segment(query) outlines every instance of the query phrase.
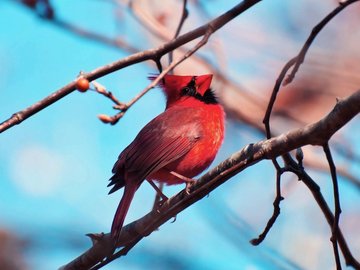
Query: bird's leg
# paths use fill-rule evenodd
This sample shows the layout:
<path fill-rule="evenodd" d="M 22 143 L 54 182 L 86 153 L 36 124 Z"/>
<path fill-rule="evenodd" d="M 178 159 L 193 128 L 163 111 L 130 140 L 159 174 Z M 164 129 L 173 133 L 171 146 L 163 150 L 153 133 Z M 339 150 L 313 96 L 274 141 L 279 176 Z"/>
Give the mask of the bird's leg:
<path fill-rule="evenodd" d="M 191 178 L 189 178 L 178 173 L 173 171 L 170 171 L 171 174 L 180 179 L 184 182 L 185 182 L 186 186 L 185 190 L 188 195 L 190 194 L 190 189 L 192 185 L 193 184 L 194 184 L 196 180 L 195 180 Z"/>
<path fill-rule="evenodd" d="M 157 195 L 156 195 L 153 208 L 157 210 L 168 198 L 162 191 L 162 185 L 161 183 L 159 188 L 152 180 L 147 180 L 151 186 L 155 189 Z M 160 199 L 161 197 L 161 201 Z"/>
<path fill-rule="evenodd" d="M 166 201 L 169 198 L 164 194 L 163 194 L 162 190 L 151 180 L 147 180 L 150 184 L 155 190 L 159 196 L 160 196 L 162 200 Z"/>
<path fill-rule="evenodd" d="M 156 192 L 161 198 L 162 199 L 165 201 L 168 199 L 169 199 L 162 191 L 154 182 L 155 181 L 149 180 L 147 180 L 151 186 L 155 189 Z"/>

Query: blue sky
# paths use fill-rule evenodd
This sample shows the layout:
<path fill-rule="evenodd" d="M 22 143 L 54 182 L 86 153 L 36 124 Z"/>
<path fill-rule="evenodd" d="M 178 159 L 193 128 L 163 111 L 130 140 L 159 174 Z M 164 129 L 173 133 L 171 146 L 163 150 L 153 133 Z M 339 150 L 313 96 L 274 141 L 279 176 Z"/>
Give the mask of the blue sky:
<path fill-rule="evenodd" d="M 109 231 L 114 212 L 121 196 L 121 192 L 108 196 L 107 180 L 111 175 L 111 169 L 120 151 L 126 147 L 145 124 L 164 109 L 164 99 L 159 89 L 155 89 L 146 95 L 127 112 L 125 117 L 115 126 L 104 125 L 95 116 L 102 113 L 113 114 L 112 104 L 104 98 L 92 92 L 83 93 L 75 92 L 15 127 L 0 135 L 0 226 L 30 241 L 25 253 L 31 269 L 54 269 L 69 261 L 89 247 L 90 242 L 84 235 L 90 232 Z M 301 243 L 301 237 L 318 237 L 319 241 L 311 243 L 317 251 L 325 247 L 324 253 L 332 260 L 330 244 L 320 242 L 329 237 L 326 223 L 309 226 L 308 220 L 296 214 L 307 208 L 311 217 L 321 214 L 303 188 L 289 199 L 291 208 L 284 207 L 279 223 L 264 244 L 255 248 L 247 242 L 261 230 L 272 210 L 273 181 L 246 181 L 249 179 L 270 178 L 274 177 L 270 162 L 263 162 L 212 193 L 209 197 L 180 214 L 175 223 L 167 223 L 137 246 L 124 258 L 103 269 L 115 269 L 119 266 L 129 269 L 145 269 L 146 264 L 158 269 L 169 269 L 169 265 L 175 269 L 226 269 L 278 269 L 277 262 L 285 265 L 282 269 L 298 269 L 290 265 L 279 253 L 285 253 L 285 257 L 292 257 L 298 249 L 286 250 L 287 238 L 294 238 Z M 76 78 L 80 71 L 88 71 L 126 56 L 124 52 L 76 36 L 52 26 L 12 1 L 1 1 L 0 6 L 0 105 L 0 121 L 6 119 L 13 113 L 34 103 Z M 130 22 L 120 29 L 114 24 L 112 4 L 100 1 L 53 1 L 59 16 L 74 23 L 112 37 L 120 31 L 139 44 L 144 45 L 142 38 L 136 35 L 138 25 Z M 127 101 L 147 85 L 147 74 L 157 71 L 144 64 L 139 64 L 98 80 L 116 94 L 120 100 Z M 261 16 L 271 31 L 287 32 L 292 27 L 272 18 L 285 13 L 287 6 L 265 0 L 262 7 L 255 7 L 256 18 L 251 12 L 238 19 L 255 21 Z M 228 120 L 226 141 L 214 164 L 253 140 L 260 140 L 261 136 L 235 136 L 240 133 L 252 134 L 251 130 Z M 149 185 L 144 184 L 138 192 L 126 221 L 135 220 L 149 211 L 152 205 L 154 193 Z M 252 67 L 244 63 L 229 63 L 244 75 L 262 72 L 262 68 Z M 350 208 L 354 201 L 359 201 L 359 194 L 347 185 L 343 185 L 350 211 L 357 211 L 356 207 Z M 219 14 L 232 6 L 237 1 L 223 2 L 214 1 L 214 5 L 209 8 L 210 14 Z M 229 233 L 221 228 L 226 222 L 235 223 L 240 232 Z M 165 192 L 172 195 L 183 187 L 169 187 Z M 289 228 L 302 225 L 302 229 L 295 234 Z M 255 206 L 265 211 L 267 215 L 257 215 Z M 355 241 L 354 246 L 360 250 L 359 243 Z"/>

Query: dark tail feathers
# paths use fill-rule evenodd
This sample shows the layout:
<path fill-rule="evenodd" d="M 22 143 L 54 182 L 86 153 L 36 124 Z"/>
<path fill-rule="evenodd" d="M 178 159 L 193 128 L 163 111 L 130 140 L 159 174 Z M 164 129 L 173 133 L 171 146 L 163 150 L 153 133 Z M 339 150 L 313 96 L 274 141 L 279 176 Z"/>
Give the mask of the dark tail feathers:
<path fill-rule="evenodd" d="M 114 217 L 111 229 L 111 235 L 115 242 L 116 247 L 119 243 L 121 230 L 123 226 L 124 221 L 130 206 L 131 202 L 138 187 L 137 185 L 131 185 L 127 184 L 124 189 L 124 193 L 122 198 L 119 204 Z"/>

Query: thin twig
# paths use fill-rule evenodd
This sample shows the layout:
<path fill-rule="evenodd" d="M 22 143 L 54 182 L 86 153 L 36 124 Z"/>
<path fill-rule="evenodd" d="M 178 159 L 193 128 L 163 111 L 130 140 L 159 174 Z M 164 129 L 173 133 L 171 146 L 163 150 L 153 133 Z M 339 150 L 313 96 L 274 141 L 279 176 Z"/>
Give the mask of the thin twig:
<path fill-rule="evenodd" d="M 354 3 L 360 0 L 349 0 L 341 4 L 337 7 L 331 12 L 318 24 L 314 27 L 311 33 L 297 56 L 289 60 L 285 65 L 281 71 L 277 79 L 273 89 L 263 121 L 265 127 L 267 138 L 271 138 L 270 122 L 270 118 L 275 101 L 280 88 L 283 83 L 285 85 L 290 83 L 293 79 L 301 64 L 304 60 L 307 52 L 311 45 L 314 40 L 326 24 L 345 8 L 353 3 Z M 288 71 L 293 65 L 294 67 L 290 75 L 284 80 L 285 77 Z"/>
<path fill-rule="evenodd" d="M 173 38 L 177 38 L 185 21 L 188 16 L 187 4 L 187 0 L 183 0 L 182 12 L 180 20 L 176 30 Z M 175 51 L 170 51 L 169 54 L 169 62 L 170 64 L 173 60 L 173 52 Z"/>
<path fill-rule="evenodd" d="M 211 28 L 211 32 L 215 32 L 240 14 L 261 1 L 262 0 L 244 0 L 226 12 L 206 24 L 176 38 L 154 49 L 151 49 L 136 53 L 127 57 L 96 69 L 82 76 L 90 81 L 94 80 L 121 69 L 135 64 L 149 60 L 156 61 L 160 57 L 177 48 L 197 38 L 204 36 Z M 16 125 L 52 104 L 76 90 L 76 81 L 73 81 L 40 101 L 21 111 L 14 113 L 11 117 L 0 124 L 0 133 Z"/>
<path fill-rule="evenodd" d="M 272 136 L 270 128 L 270 118 L 275 101 L 283 80 L 286 75 L 287 72 L 295 62 L 296 60 L 297 59 L 293 58 L 286 63 L 279 75 L 277 79 L 270 98 L 263 121 L 265 128 L 267 138 L 271 138 Z"/>
<path fill-rule="evenodd" d="M 128 109 L 150 90 L 156 86 L 164 77 L 167 73 L 189 57 L 207 43 L 208 40 L 211 34 L 213 33 L 211 28 L 209 28 L 209 30 L 199 42 L 191 49 L 181 57 L 178 59 L 174 61 L 167 67 L 145 88 L 137 94 L 134 98 L 124 105 L 124 106 L 123 110 L 114 116 L 113 117 L 114 121 L 110 123 L 113 125 L 117 123 L 119 119 L 123 116 Z"/>
<path fill-rule="evenodd" d="M 251 244 L 256 246 L 263 242 L 271 228 L 272 228 L 281 212 L 280 205 L 281 201 L 285 199 L 282 197 L 281 192 L 281 178 L 282 174 L 286 171 L 288 171 L 289 170 L 285 168 L 281 168 L 279 164 L 276 159 L 275 157 L 272 161 L 272 162 L 276 170 L 276 195 L 275 199 L 273 203 L 273 213 L 266 225 L 266 226 L 263 231 L 258 237 L 251 240 L 250 241 Z M 301 148 L 297 148 L 296 150 L 297 156 L 296 154 L 299 164 L 299 165 L 302 169 L 302 160 L 303 158 Z"/>
<path fill-rule="evenodd" d="M 259 245 L 266 237 L 268 233 L 276 221 L 278 216 L 280 215 L 280 202 L 284 199 L 281 194 L 281 175 L 282 175 L 284 171 L 280 166 L 279 167 L 277 161 L 275 167 L 276 165 L 276 195 L 275 199 L 273 203 L 274 210 L 272 215 L 268 221 L 266 226 L 262 233 L 256 238 L 253 239 L 249 242 L 253 245 Z"/>
<path fill-rule="evenodd" d="M 306 173 L 304 169 L 299 166 L 292 158 L 289 154 L 284 154 L 284 158 L 289 170 L 296 174 L 299 178 L 308 188 L 311 192 L 314 198 L 324 215 L 331 229 L 334 223 L 334 216 L 326 201 L 321 193 L 320 188 L 312 178 Z M 360 269 L 360 262 L 356 260 L 352 254 L 342 233 L 339 228 L 338 235 L 337 239 L 343 255 L 346 263 L 346 265 L 354 267 L 356 269 Z"/>
<path fill-rule="evenodd" d="M 330 13 L 319 23 L 313 28 L 311 33 L 310 35 L 303 46 L 299 54 L 295 57 L 296 61 L 296 62 L 291 72 L 285 80 L 284 85 L 291 83 L 295 76 L 300 66 L 304 61 L 306 54 L 312 43 L 320 32 L 328 22 L 332 20 L 335 16 L 348 6 L 360 0 L 346 0 L 348 1 L 344 1 L 340 2 L 339 6 L 337 7 Z"/>
<path fill-rule="evenodd" d="M 340 12 L 347 6 L 359 0 L 350 0 L 343 4 L 342 4 L 336 8 L 329 14 L 317 25 L 313 29 L 311 33 L 300 52 L 297 56 L 289 60 L 285 65 L 281 71 L 277 79 L 270 98 L 263 121 L 267 138 L 271 138 L 270 118 L 275 101 L 278 93 L 283 82 L 284 82 L 284 85 L 290 83 L 293 79 L 302 62 L 304 61 L 305 56 L 313 41 L 325 25 Z M 268 222 L 264 232 L 260 234 L 258 238 L 251 241 L 252 244 L 258 244 L 265 238 L 267 233 L 275 222 L 277 217 L 280 213 L 280 209 L 279 205 L 281 200 L 278 194 L 274 202 L 274 210 L 273 215 Z M 338 251 L 337 246 L 336 238 L 331 241 L 333 241 L 334 252 L 337 266 L 341 269 Z M 288 71 L 293 65 L 295 65 L 290 75 L 283 81 Z M 280 181 L 278 177 L 279 173 L 278 167 L 277 169 L 277 181 Z M 334 239 L 334 226 L 333 228 L 333 237 Z M 276 164 L 273 159 L 274 164 L 276 168 Z M 334 188 L 334 194 L 335 192 L 335 186 Z M 302 164 L 299 165 L 302 167 Z"/>
<path fill-rule="evenodd" d="M 209 38 L 213 32 L 212 28 L 209 28 L 205 35 L 203 37 L 193 48 L 186 52 L 183 56 L 176 60 L 175 60 L 167 67 L 146 87 L 141 91 L 131 100 L 127 103 L 126 104 L 122 104 L 122 108 L 120 112 L 115 115 L 111 117 L 110 116 L 111 120 L 107 123 L 109 123 L 113 125 L 117 123 L 124 115 L 127 110 L 149 91 L 153 88 L 163 79 L 166 74 L 189 57 L 203 46 L 206 44 Z"/>
<path fill-rule="evenodd" d="M 102 34 L 94 32 L 90 30 L 86 29 L 60 18 L 57 15 L 45 21 L 60 29 L 68 32 L 82 38 L 101 43 L 106 45 L 124 50 L 128 52 L 133 53 L 139 52 L 139 49 L 130 44 L 123 39 L 117 38 L 110 38 Z M 38 14 L 38 10 L 35 8 L 31 8 L 30 10 Z M 17 3 L 24 5 L 23 1 L 16 0 Z"/>
<path fill-rule="evenodd" d="M 338 239 L 339 225 L 340 213 L 341 215 L 340 198 L 339 193 L 337 176 L 336 172 L 336 168 L 334 162 L 332 158 L 331 151 L 327 142 L 323 145 L 323 149 L 327 159 L 330 169 L 332 179 L 334 196 L 335 211 L 334 220 L 332 226 L 332 234 L 331 241 L 333 245 L 335 259 L 336 261 L 337 270 L 341 270 L 341 266 L 338 248 Z"/>
<path fill-rule="evenodd" d="M 231 87 L 227 87 L 227 91 L 231 90 L 233 87 L 237 94 L 241 94 L 242 98 L 250 99 L 252 103 L 259 104 L 260 102 L 258 97 L 256 98 L 249 94 L 244 91 L 244 86 L 240 86 L 238 82 L 235 83 L 228 75 L 227 69 L 214 67 L 211 63 L 211 61 L 207 56 L 199 54 L 193 56 L 192 60 L 198 64 L 203 66 L 211 72 L 218 80 L 222 81 L 226 84 L 230 85 Z M 149 16 L 146 16 L 141 8 L 137 5 L 137 1 L 130 1 L 129 5 L 131 13 L 136 20 L 147 30 L 152 34 L 161 40 L 167 42 L 172 39 L 172 34 L 164 30 L 164 27 L 155 20 L 150 20 Z M 176 49 L 181 52 L 185 52 L 186 48 L 184 47 L 179 47 Z M 210 16 L 206 16 L 206 18 L 210 18 Z M 249 123 L 255 125 L 257 123 Z M 198 5 L 201 3 L 194 3 Z"/>
<path fill-rule="evenodd" d="M 124 105 L 124 103 L 120 102 L 113 94 L 111 91 L 107 91 L 106 87 L 102 85 L 96 81 L 92 81 L 93 86 L 94 84 L 95 90 L 96 92 L 106 97 L 111 100 L 115 104 L 114 108 L 117 109 L 122 110 Z"/>
<path fill-rule="evenodd" d="M 158 210 L 154 210 L 142 218 L 134 222 L 123 227 L 120 237 L 120 241 L 124 247 L 138 237 L 142 237 L 149 234 L 156 229 L 189 206 L 198 201 L 236 174 L 258 162 L 265 159 L 273 159 L 277 156 L 283 155 L 294 149 L 298 148 L 305 145 L 322 145 L 329 140 L 336 131 L 345 125 L 356 115 L 360 113 L 360 90 L 347 98 L 338 102 L 333 110 L 321 120 L 313 124 L 308 125 L 300 129 L 296 129 L 276 137 L 253 144 L 248 145 L 214 168 L 201 177 L 190 189 L 190 195 L 186 195 L 185 190 L 170 198 L 160 206 Z M 328 222 L 332 226 L 334 218 L 316 183 L 309 178 L 305 172 L 300 171 L 298 164 L 294 161 L 291 162 L 291 156 L 289 161 L 286 164 L 302 177 L 304 182 L 310 189 L 323 212 Z M 83 254 L 65 266 L 61 270 L 78 269 L 82 267 L 86 269 L 90 268 L 94 264 L 89 264 L 96 259 L 99 263 L 104 258 L 102 253 L 96 254 L 94 250 L 102 251 L 105 247 L 98 246 L 107 241 L 100 241 Z M 352 255 L 340 230 L 338 240 L 346 262 L 350 265 L 356 266 L 360 265 Z M 110 234 L 105 234 L 105 238 L 111 238 Z M 91 254 L 91 261 L 89 261 L 89 254 Z"/>
<path fill-rule="evenodd" d="M 80 27 L 76 25 L 59 18 L 56 17 L 52 20 L 48 20 L 48 22 L 57 27 L 68 32 L 83 38 L 98 42 L 116 48 L 124 50 L 131 53 L 136 53 L 140 51 L 140 49 L 135 47 L 127 42 L 123 39 L 116 37 L 118 38 L 111 38 L 101 34 Z"/>

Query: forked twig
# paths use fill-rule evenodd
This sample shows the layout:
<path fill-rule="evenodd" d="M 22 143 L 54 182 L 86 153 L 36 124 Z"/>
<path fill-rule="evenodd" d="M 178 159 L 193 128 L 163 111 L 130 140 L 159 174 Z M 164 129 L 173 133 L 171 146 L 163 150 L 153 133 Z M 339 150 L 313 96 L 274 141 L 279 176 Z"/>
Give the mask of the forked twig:
<path fill-rule="evenodd" d="M 267 139 L 271 138 L 270 118 L 276 98 L 282 84 L 285 85 L 292 81 L 301 64 L 304 60 L 305 56 L 313 41 L 326 24 L 346 7 L 353 3 L 357 2 L 359 0 L 349 0 L 343 3 L 342 3 L 330 13 L 318 24 L 314 27 L 310 35 L 306 41 L 298 55 L 287 62 L 281 71 L 277 79 L 270 98 L 263 121 L 265 128 Z M 323 147 L 325 152 L 330 166 L 334 189 L 335 207 L 335 217 L 333 220 L 331 225 L 332 229 L 332 235 L 331 239 L 333 246 L 337 269 L 341 269 L 341 266 L 338 249 L 339 229 L 338 224 L 341 210 L 340 208 L 339 195 L 337 183 L 335 166 L 332 160 L 330 150 L 328 146 L 328 142 L 327 140 Z M 251 241 L 253 244 L 257 244 L 265 238 L 268 231 L 275 221 L 280 212 L 279 203 L 281 202 L 275 200 L 274 205 L 274 212 L 267 225 L 264 231 L 258 238 Z M 349 256 L 349 253 L 346 243 L 342 236 L 341 244 L 339 243 L 343 251 L 344 256 L 347 262 L 352 261 L 352 266 L 358 263 L 350 258 L 352 258 L 351 252 Z M 308 179 L 302 165 L 302 156 L 301 161 L 293 172 L 297 174 L 300 179 Z M 326 208 L 324 205 L 327 205 L 325 200 L 320 200 L 319 197 L 323 198 L 319 189 L 316 192 L 318 198 L 317 201 L 320 207 L 326 216 L 329 223 L 329 214 L 325 214 Z M 288 153 L 283 155 L 283 159 L 288 162 L 292 161 L 292 157 Z M 279 174 L 278 167 L 273 159 L 274 166 L 277 168 L 277 181 L 279 181 Z M 293 66 L 292 71 L 285 80 L 284 79 L 288 71 Z M 314 185 L 308 185 L 311 179 L 306 183 L 309 188 L 314 188 Z M 293 166 L 295 167 L 295 162 L 292 162 Z M 314 195 L 315 190 L 312 191 Z M 300 171 L 300 173 L 294 171 Z"/>
<path fill-rule="evenodd" d="M 306 54 L 312 43 L 323 28 L 326 24 L 330 21 L 338 14 L 348 6 L 360 0 L 347 0 L 339 5 L 314 27 L 311 33 L 306 41 L 298 55 L 287 62 L 281 71 L 277 79 L 272 92 L 270 100 L 268 104 L 263 122 L 266 130 L 267 138 L 271 138 L 270 123 L 270 118 L 275 101 L 280 88 L 284 81 L 284 85 L 288 84 L 292 81 L 302 62 L 304 61 Z M 285 76 L 292 66 L 294 67 L 288 77 L 284 80 Z"/>
<path fill-rule="evenodd" d="M 211 21 L 156 48 L 136 53 L 127 57 L 96 69 L 88 73 L 83 75 L 83 77 L 90 81 L 94 80 L 121 69 L 144 61 L 151 60 L 157 62 L 160 57 L 173 50 L 197 38 L 202 37 L 208 33 L 210 28 L 211 32 L 215 32 L 240 14 L 261 1 L 262 0 L 245 0 Z M 11 117 L 0 124 L 0 133 L 16 125 L 64 97 L 76 90 L 76 81 L 73 81 L 48 96 L 42 100 L 18 112 L 14 113 Z"/>
<path fill-rule="evenodd" d="M 290 171 L 296 174 L 299 178 L 307 187 L 311 192 L 315 200 L 320 208 L 326 219 L 330 227 L 332 228 L 335 220 L 334 216 L 320 190 L 320 188 L 314 180 L 308 175 L 304 169 L 299 166 L 292 158 L 289 154 L 284 155 L 284 159 Z M 338 243 L 344 257 L 346 265 L 354 267 L 354 269 L 360 269 L 360 262 L 356 260 L 352 254 L 342 233 L 339 227 L 337 238 Z"/>
<path fill-rule="evenodd" d="M 331 151 L 327 142 L 323 145 L 323 149 L 327 159 L 329 166 L 332 179 L 333 187 L 334 198 L 335 210 L 334 220 L 332 226 L 332 232 L 331 241 L 333 245 L 334 254 L 337 268 L 337 270 L 341 270 L 341 266 L 338 248 L 339 221 L 341 212 L 338 184 L 336 169 L 334 162 L 332 158 Z"/>
<path fill-rule="evenodd" d="M 286 160 L 286 165 L 299 176 L 302 180 L 310 189 L 328 221 L 332 226 L 334 218 L 316 183 L 312 180 L 287 153 L 292 150 L 305 145 L 322 145 L 329 140 L 336 131 L 345 125 L 355 116 L 360 113 L 360 90 L 347 98 L 337 103 L 334 109 L 320 121 L 267 140 L 245 146 L 241 151 L 237 152 L 201 177 L 191 188 L 190 195 L 185 195 L 185 190 L 170 198 L 159 207 L 158 211 L 154 210 L 140 219 L 123 227 L 120 237 L 120 241 L 123 246 L 130 245 L 139 238 L 149 234 L 183 210 L 204 197 L 219 186 L 241 171 L 264 159 L 273 159 L 277 156 L 286 155 L 290 157 Z M 107 243 L 107 241 L 103 241 L 96 244 L 83 254 L 68 264 L 62 267 L 61 270 L 78 269 L 81 267 L 87 269 L 94 265 L 92 262 L 96 261 L 100 262 L 104 258 L 102 254 L 94 252 L 94 250 L 102 251 L 105 247 L 100 247 L 101 243 Z M 360 265 L 352 255 L 340 230 L 338 241 L 347 264 L 357 267 Z M 110 233 L 103 236 L 110 239 Z M 336 121 L 336 125 L 332 124 Z"/>
<path fill-rule="evenodd" d="M 150 90 L 156 86 L 164 77 L 166 74 L 178 65 L 188 58 L 194 53 L 207 43 L 208 40 L 212 33 L 213 33 L 211 28 L 209 28 L 208 31 L 203 37 L 193 48 L 186 52 L 183 56 L 178 59 L 171 62 L 169 66 L 164 69 L 149 85 L 137 94 L 134 98 L 124 105 L 121 111 L 112 118 L 115 120 L 110 123 L 112 124 L 116 124 L 120 118 L 124 115 L 126 111 Z"/>
<path fill-rule="evenodd" d="M 319 23 L 313 28 L 311 33 L 310 35 L 303 46 L 299 54 L 294 58 L 296 61 L 294 66 L 291 72 L 285 80 L 283 84 L 286 85 L 292 82 L 300 66 L 304 61 L 306 54 L 312 43 L 320 32 L 328 22 L 329 22 L 338 14 L 344 9 L 348 6 L 354 3 L 360 1 L 358 0 L 347 0 L 339 2 L 339 6 L 337 7 L 331 12 Z"/>
<path fill-rule="evenodd" d="M 275 199 L 273 203 L 273 213 L 269 220 L 268 221 L 266 226 L 262 233 L 256 238 L 253 239 L 249 242 L 253 245 L 259 245 L 266 237 L 268 233 L 274 224 L 277 218 L 280 214 L 280 202 L 284 199 L 281 194 L 281 176 L 285 171 L 285 170 L 281 168 L 277 162 L 274 164 L 276 168 L 276 195 Z"/>

